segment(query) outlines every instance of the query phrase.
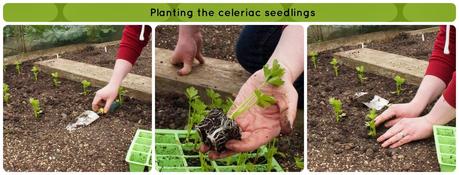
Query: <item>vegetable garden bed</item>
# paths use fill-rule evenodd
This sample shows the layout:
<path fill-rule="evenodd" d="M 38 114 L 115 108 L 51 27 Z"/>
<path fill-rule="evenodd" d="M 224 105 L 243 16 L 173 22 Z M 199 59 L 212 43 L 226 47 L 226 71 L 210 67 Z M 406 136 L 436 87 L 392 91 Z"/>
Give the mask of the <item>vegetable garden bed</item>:
<path fill-rule="evenodd" d="M 439 167 L 436 156 L 434 139 L 432 138 L 411 143 L 395 149 L 382 148 L 376 141 L 376 139 L 368 137 L 368 130 L 366 124 L 366 117 L 369 113 L 369 109 L 353 96 L 358 92 L 368 92 L 372 95 L 378 95 L 389 100 L 391 104 L 409 102 L 414 96 L 418 87 L 411 85 L 402 85 L 403 90 L 399 96 L 393 93 L 395 90 L 395 80 L 368 73 L 364 75 L 368 78 L 362 83 L 358 80 L 355 68 L 350 68 L 343 65 L 339 65 L 339 75 L 335 77 L 335 72 L 330 64 L 334 51 L 319 52 L 317 68 L 314 68 L 309 56 L 307 69 L 308 81 L 308 104 L 307 120 L 308 128 L 308 169 L 312 171 L 429 171 L 439 171 Z M 332 97 L 341 100 L 343 112 L 347 115 L 338 123 L 328 100 Z M 382 126 L 377 128 L 377 137 L 383 134 L 387 129 Z M 384 109 L 377 112 L 379 115 Z"/>
<path fill-rule="evenodd" d="M 33 75 L 31 71 L 33 64 L 30 60 L 21 64 L 22 70 L 19 75 L 14 65 L 6 66 L 4 73 L 4 83 L 9 85 L 10 101 L 4 104 L 4 123 L 3 128 L 4 150 L 3 165 L 6 171 L 129 171 L 128 166 L 124 159 L 134 134 L 138 128 L 151 130 L 151 103 L 142 102 L 125 96 L 124 104 L 113 113 L 103 115 L 96 121 L 89 126 L 70 132 L 65 129 L 67 124 L 71 122 L 82 112 L 90 109 L 96 88 L 89 87 L 90 92 L 87 96 L 82 94 L 82 83 L 61 79 L 59 86 L 53 86 L 51 75 L 39 72 L 37 81 L 32 80 Z M 79 61 L 94 59 L 102 59 L 100 54 L 89 55 L 85 52 L 61 54 L 60 57 L 71 55 Z M 42 112 L 36 119 L 29 103 L 29 98 L 38 98 Z M 102 57 L 108 61 L 114 62 L 114 50 L 107 56 Z M 144 60 L 151 60 L 151 56 Z"/>

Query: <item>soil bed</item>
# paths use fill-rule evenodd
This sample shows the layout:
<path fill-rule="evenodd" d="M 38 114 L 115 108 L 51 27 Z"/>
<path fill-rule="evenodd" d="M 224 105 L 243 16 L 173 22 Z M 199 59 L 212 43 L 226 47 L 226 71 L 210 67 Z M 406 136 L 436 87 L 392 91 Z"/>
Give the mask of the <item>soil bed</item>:
<path fill-rule="evenodd" d="M 171 93 L 155 92 L 155 105 L 156 109 L 155 114 L 155 127 L 159 129 L 184 129 L 187 123 L 188 117 L 187 119 L 188 107 L 187 100 L 184 94 Z M 300 171 L 295 165 L 294 157 L 299 157 L 303 158 L 304 152 L 304 131 L 303 127 L 297 127 L 291 135 L 278 137 L 277 148 L 278 146 L 278 151 L 284 153 L 286 157 L 275 155 L 276 159 L 285 171 Z"/>
<path fill-rule="evenodd" d="M 63 54 L 59 55 L 61 59 L 62 58 L 81 62 L 94 65 L 108 68 L 113 69 L 116 61 L 119 45 L 112 45 L 107 47 L 107 51 L 106 53 L 104 47 L 100 48 L 96 48 L 91 46 L 86 47 L 84 50 L 76 52 L 67 52 Z M 145 46 L 131 71 L 131 73 L 149 77 L 152 77 L 152 52 L 151 41 L 147 46 Z"/>
<path fill-rule="evenodd" d="M 23 69 L 20 75 L 17 74 L 14 65 L 8 66 L 4 76 L 4 82 L 8 84 L 10 88 L 11 99 L 9 103 L 4 105 L 3 133 L 4 147 L 3 165 L 6 171 L 128 171 L 128 165 L 125 161 L 125 157 L 133 136 L 138 128 L 151 130 L 151 103 L 146 103 L 126 97 L 125 104 L 112 113 L 102 116 L 89 126 L 70 132 L 65 129 L 66 125 L 76 118 L 79 114 L 86 110 L 90 110 L 96 88 L 90 88 L 91 94 L 84 96 L 80 94 L 82 90 L 81 83 L 62 79 L 60 87 L 53 87 L 50 74 L 39 73 L 39 81 L 32 81 L 32 62 L 25 62 L 22 67 Z M 40 106 L 44 112 L 39 120 L 34 117 L 28 99 L 33 97 L 40 100 Z"/>
<path fill-rule="evenodd" d="M 206 57 L 210 57 L 230 61 L 236 62 L 235 50 L 235 46 L 238 39 L 241 31 L 243 27 L 234 25 L 230 26 L 216 25 L 212 25 L 206 26 L 201 26 L 202 42 L 202 54 Z M 155 47 L 168 49 L 170 50 L 174 50 L 177 43 L 178 37 L 178 30 L 177 26 L 172 26 L 169 25 L 165 26 L 157 26 L 155 30 Z"/>
<path fill-rule="evenodd" d="M 373 74 L 366 73 L 367 79 L 365 84 L 361 84 L 358 79 L 356 73 L 355 68 L 351 68 L 341 65 L 339 69 L 339 76 L 335 78 L 333 70 L 329 63 L 332 57 L 332 50 L 319 54 L 317 69 L 314 69 L 311 62 L 308 63 L 307 72 L 308 70 L 308 110 L 307 114 L 308 134 L 308 169 L 311 171 L 421 171 L 439 171 L 434 142 L 433 138 L 414 142 L 395 149 L 382 148 L 374 139 L 367 137 L 367 129 L 365 125 L 365 117 L 369 113 L 369 109 L 362 104 L 358 103 L 353 97 L 354 93 L 363 91 L 378 95 L 389 100 L 391 104 L 409 102 L 414 96 L 418 86 L 406 85 L 402 87 L 406 89 L 399 96 L 390 92 L 395 91 L 395 85 L 394 80 Z M 341 123 L 336 123 L 335 117 L 332 109 L 328 102 L 329 97 L 334 97 L 340 99 L 343 104 L 343 110 L 347 115 Z M 382 126 L 377 129 L 377 136 L 382 135 L 387 129 Z M 384 109 L 377 112 L 379 115 Z"/>

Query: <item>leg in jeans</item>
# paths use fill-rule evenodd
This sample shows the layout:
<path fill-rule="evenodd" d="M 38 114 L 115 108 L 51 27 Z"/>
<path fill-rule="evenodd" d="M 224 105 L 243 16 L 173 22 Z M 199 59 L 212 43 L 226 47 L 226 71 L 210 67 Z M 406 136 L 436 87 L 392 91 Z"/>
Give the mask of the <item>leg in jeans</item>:
<path fill-rule="evenodd" d="M 239 62 L 244 69 L 251 73 L 253 73 L 263 68 L 263 67 L 267 62 L 274 51 L 279 41 L 283 31 L 283 26 L 266 26 L 257 25 L 253 26 L 245 26 L 241 33 L 238 41 L 236 47 L 236 55 Z M 304 74 L 303 72 L 293 84 L 297 91 L 299 96 L 298 107 L 303 109 L 304 87 Z"/>

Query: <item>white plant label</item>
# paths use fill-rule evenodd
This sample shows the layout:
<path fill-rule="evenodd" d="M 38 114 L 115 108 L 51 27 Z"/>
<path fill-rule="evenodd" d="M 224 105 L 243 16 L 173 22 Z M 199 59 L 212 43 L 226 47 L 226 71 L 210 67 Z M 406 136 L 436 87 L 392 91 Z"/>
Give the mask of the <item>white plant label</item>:
<path fill-rule="evenodd" d="M 106 46 L 104 47 L 105 53 L 107 53 L 107 47 Z"/>
<path fill-rule="evenodd" d="M 425 35 L 423 34 L 420 36 L 422 37 L 422 41 L 425 41 Z"/>
<path fill-rule="evenodd" d="M 379 111 L 380 110 L 389 104 L 389 101 L 377 95 L 375 95 L 373 99 L 369 102 L 363 102 L 363 104 L 372 109 L 375 109 Z"/>

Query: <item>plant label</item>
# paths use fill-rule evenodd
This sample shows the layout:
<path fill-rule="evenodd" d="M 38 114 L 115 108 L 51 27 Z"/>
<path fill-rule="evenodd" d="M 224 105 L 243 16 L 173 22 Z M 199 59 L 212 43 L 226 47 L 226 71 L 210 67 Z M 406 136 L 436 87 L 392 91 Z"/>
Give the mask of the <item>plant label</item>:
<path fill-rule="evenodd" d="M 389 104 L 389 101 L 377 95 L 375 95 L 373 99 L 369 102 L 363 102 L 363 104 L 372 109 L 380 110 Z"/>

